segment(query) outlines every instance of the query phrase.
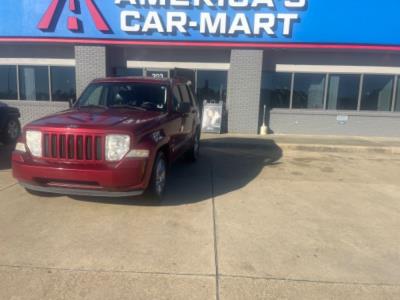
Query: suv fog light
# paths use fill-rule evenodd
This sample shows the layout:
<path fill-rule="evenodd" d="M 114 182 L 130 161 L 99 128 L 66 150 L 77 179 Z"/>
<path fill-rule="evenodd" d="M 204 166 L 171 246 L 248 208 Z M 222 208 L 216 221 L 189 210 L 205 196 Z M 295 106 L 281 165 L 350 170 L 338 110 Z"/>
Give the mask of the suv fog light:
<path fill-rule="evenodd" d="M 130 148 L 130 136 L 126 135 L 122 135 L 112 134 L 106 136 L 106 146 L 105 144 L 106 150 L 106 160 L 109 161 L 118 161 L 122 159 L 128 152 Z"/>
<path fill-rule="evenodd" d="M 21 152 L 26 153 L 26 148 L 24 143 L 18 142 L 16 145 L 15 150 Z"/>
<path fill-rule="evenodd" d="M 127 155 L 127 157 L 134 158 L 148 158 L 150 154 L 150 151 L 148 150 L 131 150 Z"/>
<path fill-rule="evenodd" d="M 42 133 L 39 131 L 27 131 L 26 134 L 26 144 L 32 155 L 36 157 L 42 157 Z"/>

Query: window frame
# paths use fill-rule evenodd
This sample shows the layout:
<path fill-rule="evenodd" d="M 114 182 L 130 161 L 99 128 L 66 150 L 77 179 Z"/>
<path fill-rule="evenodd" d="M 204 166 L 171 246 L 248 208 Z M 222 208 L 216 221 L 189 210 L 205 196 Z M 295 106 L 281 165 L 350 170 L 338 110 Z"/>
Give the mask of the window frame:
<path fill-rule="evenodd" d="M 324 100 L 325 102 L 324 110 L 329 111 L 339 111 L 350 112 L 359 111 L 360 103 L 360 92 L 360 90 L 362 95 L 363 77 L 364 74 L 354 73 L 327 73 L 326 91 L 325 89 L 325 91 L 326 95 Z M 357 97 L 356 109 L 329 109 L 328 107 L 329 101 L 329 91 L 331 86 L 331 82 L 330 81 L 332 76 L 353 76 L 358 77 L 358 90 L 356 91 Z"/>
<path fill-rule="evenodd" d="M 15 87 L 16 97 L 17 98 L 13 99 L 9 97 L 5 99 L 1 99 L 0 97 L 0 101 L 3 100 L 18 101 L 20 97 L 19 96 L 19 91 L 18 74 L 18 70 L 17 65 L 9 64 L 8 65 L 4 64 L 5 65 L 0 65 L 0 67 L 5 67 L 11 69 L 15 69 L 15 79 L 14 77 L 15 83 Z"/>
<path fill-rule="evenodd" d="M 396 106 L 400 108 L 400 74 L 386 73 L 357 73 L 353 72 L 349 73 L 339 72 L 294 72 L 270 70 L 263 70 L 263 72 L 278 73 L 282 73 L 291 74 L 290 95 L 290 99 L 289 108 L 273 108 L 274 110 L 305 111 L 305 112 L 310 111 L 336 112 L 353 113 L 355 112 L 360 113 L 392 113 L 399 114 L 400 110 L 396 110 Z M 320 74 L 325 76 L 324 92 L 323 101 L 323 108 L 319 109 L 311 108 L 293 108 L 294 91 L 294 87 L 296 74 Z M 332 109 L 328 109 L 328 100 L 329 84 L 330 76 L 335 75 L 343 75 L 347 74 L 360 76 L 359 82 L 357 102 L 357 110 Z M 381 111 L 377 110 L 361 110 L 361 104 L 363 93 L 364 83 L 364 79 L 366 75 L 385 76 L 392 76 L 394 79 L 392 86 L 391 101 L 391 105 L 390 110 Z M 260 103 L 262 101 L 260 98 Z"/>
<path fill-rule="evenodd" d="M 53 61 L 49 61 L 52 59 L 44 60 L 48 63 L 40 63 L 41 60 L 33 59 L 22 59 L 23 61 L 22 63 L 18 63 L 21 59 L 16 58 L 14 63 L 5 63 L 1 62 L 0 66 L 4 66 L 15 67 L 16 71 L 17 95 L 17 99 L 3 99 L 1 100 L 20 101 L 26 101 L 41 102 L 45 103 L 48 102 L 65 103 L 69 100 L 57 101 L 53 101 L 52 88 L 51 68 L 55 67 L 69 67 L 74 69 L 76 75 L 76 65 L 70 60 L 57 59 L 53 59 Z M 33 99 L 29 99 L 23 100 L 21 94 L 21 87 L 20 72 L 22 67 L 43 67 L 47 69 L 48 87 L 48 91 L 49 97 L 45 100 Z M 76 94 L 77 85 L 76 84 L 76 76 L 74 86 Z M 58 60 L 61 63 L 57 63 Z"/>
<path fill-rule="evenodd" d="M 19 94 L 19 101 L 25 101 L 44 102 L 42 103 L 48 102 L 52 102 L 52 97 L 51 93 L 52 87 L 51 88 L 50 70 L 50 66 L 48 65 L 30 65 L 26 64 L 28 65 L 17 65 L 18 70 L 17 74 Z M 35 98 L 36 99 L 22 99 L 21 86 L 21 79 L 20 74 L 21 76 L 20 69 L 22 68 L 42 68 L 44 69 L 42 70 L 46 72 L 47 80 L 47 88 L 48 98 L 43 100 Z M 35 77 L 36 75 L 36 70 L 34 73 Z M 25 94 L 25 98 L 27 98 Z M 26 94 L 26 90 L 25 93 Z"/>
<path fill-rule="evenodd" d="M 189 91 L 187 89 L 186 84 L 178 84 L 178 85 L 182 100 L 183 103 L 188 103 L 193 106 L 193 103 L 192 103 Z M 187 98 L 187 101 L 185 101 L 185 98 Z M 186 94 L 186 95 L 184 95 L 184 91 Z M 187 97 L 184 96 L 186 96 L 187 95 Z"/>
<path fill-rule="evenodd" d="M 177 86 L 179 85 L 174 85 L 171 87 L 171 91 L 172 101 L 171 110 L 174 112 L 178 112 L 179 107 L 180 103 L 182 103 L 183 102 L 181 92 L 179 87 Z M 175 88 L 177 92 L 177 94 L 179 97 L 177 105 L 177 107 L 175 107 L 174 99 L 176 98 L 175 95 Z"/>
<path fill-rule="evenodd" d="M 194 95 L 191 88 L 186 84 L 185 85 L 185 86 L 189 94 L 190 99 L 192 107 L 195 107 L 197 105 L 195 96 Z"/>
<path fill-rule="evenodd" d="M 394 112 L 393 109 L 393 94 L 395 94 L 395 78 L 399 76 L 398 75 L 390 74 L 363 74 L 362 78 L 363 82 L 363 83 L 360 89 L 360 94 L 358 106 L 359 109 L 358 112 L 370 112 L 387 113 Z M 377 110 L 379 109 L 374 110 L 362 109 L 362 102 L 364 94 L 364 90 L 365 78 L 367 76 L 377 76 L 392 77 L 391 92 L 389 99 L 390 97 L 390 102 L 389 109 L 387 110 Z"/>
<path fill-rule="evenodd" d="M 289 72 L 281 72 L 263 71 L 262 73 L 261 86 L 261 91 L 260 95 L 261 99 L 261 105 L 267 105 L 267 99 L 271 97 L 267 96 L 269 97 L 262 97 L 265 96 L 262 92 L 266 90 L 268 91 L 267 87 L 264 86 L 264 79 L 269 76 L 272 78 L 275 74 L 285 75 L 288 77 L 286 78 L 288 85 L 288 89 L 286 90 L 290 93 L 288 93 L 287 106 L 283 107 L 272 107 L 275 106 L 270 104 L 275 102 L 273 101 L 269 101 L 270 107 L 269 105 L 269 109 L 290 109 L 291 104 L 292 90 L 292 83 L 293 73 Z M 279 80 L 273 79 L 273 82 L 280 81 L 282 81 L 282 77 L 280 77 Z M 281 91 L 282 89 L 283 84 L 279 85 Z M 274 92 L 276 90 L 277 90 L 275 86 Z"/>
<path fill-rule="evenodd" d="M 291 102 L 290 104 L 291 108 L 289 109 L 299 110 L 312 111 L 310 110 L 319 111 L 325 111 L 326 109 L 326 84 L 328 77 L 328 73 L 314 73 L 308 72 L 310 73 L 299 72 L 295 72 L 292 77 L 292 81 L 291 88 L 292 88 L 291 93 Z M 323 81 L 322 100 L 322 104 L 321 108 L 307 108 L 309 107 L 301 108 L 293 108 L 294 100 L 294 95 L 296 80 L 296 74 L 299 75 L 318 75 L 323 76 Z M 307 94 L 307 100 L 309 96 Z M 308 103 L 307 101 L 307 105 L 308 107 Z"/>
<path fill-rule="evenodd" d="M 74 90 L 75 94 L 74 98 L 76 101 L 77 97 L 77 91 L 76 86 L 77 88 L 76 81 L 76 67 L 74 66 L 65 66 L 53 65 L 49 65 L 49 82 L 50 96 L 50 100 L 48 101 L 53 102 L 64 103 L 69 101 L 71 99 L 61 100 L 54 100 L 53 93 L 53 81 L 52 74 L 53 76 L 52 70 L 58 68 L 72 68 L 73 70 L 74 75 L 73 82 Z"/>

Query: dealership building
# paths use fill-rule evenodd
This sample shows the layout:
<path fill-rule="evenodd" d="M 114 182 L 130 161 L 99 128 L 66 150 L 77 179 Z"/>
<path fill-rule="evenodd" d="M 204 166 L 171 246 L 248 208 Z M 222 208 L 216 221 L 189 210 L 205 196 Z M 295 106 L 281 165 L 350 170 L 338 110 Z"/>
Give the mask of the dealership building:
<path fill-rule="evenodd" d="M 359 1 L 281 0 L 101 0 L 61 0 L 23 1 L 3 0 L 0 10 L 0 101 L 21 110 L 23 124 L 42 116 L 68 108 L 70 99 L 77 97 L 92 79 L 107 76 L 133 76 L 170 77 L 175 68 L 191 70 L 193 86 L 201 103 L 222 103 L 226 112 L 224 116 L 228 132 L 235 133 L 257 134 L 263 121 L 263 107 L 267 107 L 265 118 L 271 133 L 400 137 L 400 23 L 397 16 L 400 6 L 397 0 L 388 0 L 378 8 L 372 0 Z"/>

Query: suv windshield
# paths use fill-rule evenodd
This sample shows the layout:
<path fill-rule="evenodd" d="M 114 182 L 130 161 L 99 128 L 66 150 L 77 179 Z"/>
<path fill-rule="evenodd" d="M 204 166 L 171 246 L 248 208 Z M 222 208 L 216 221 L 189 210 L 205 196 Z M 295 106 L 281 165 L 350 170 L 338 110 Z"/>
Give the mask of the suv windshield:
<path fill-rule="evenodd" d="M 94 107 L 117 108 L 129 108 L 143 110 L 165 111 L 167 107 L 167 87 L 162 85 L 142 83 L 97 83 L 89 85 L 80 98 L 77 104 L 77 107 Z"/>

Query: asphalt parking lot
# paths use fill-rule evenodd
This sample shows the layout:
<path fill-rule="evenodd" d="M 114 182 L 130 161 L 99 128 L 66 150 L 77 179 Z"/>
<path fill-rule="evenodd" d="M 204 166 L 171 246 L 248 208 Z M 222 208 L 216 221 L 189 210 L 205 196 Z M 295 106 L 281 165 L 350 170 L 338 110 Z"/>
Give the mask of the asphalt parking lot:
<path fill-rule="evenodd" d="M 116 200 L 62 197 L 42 197 L 29 194 L 15 182 L 11 175 L 7 149 L 0 148 L 0 299 L 400 299 L 400 155 L 290 151 L 282 151 L 277 145 L 259 140 L 230 137 L 202 141 L 202 156 L 199 162 L 192 165 L 181 161 L 171 170 L 167 197 L 162 204 L 140 198 Z"/>

